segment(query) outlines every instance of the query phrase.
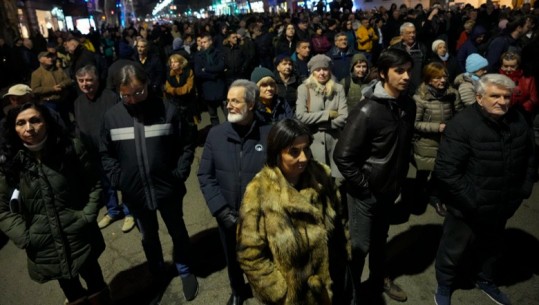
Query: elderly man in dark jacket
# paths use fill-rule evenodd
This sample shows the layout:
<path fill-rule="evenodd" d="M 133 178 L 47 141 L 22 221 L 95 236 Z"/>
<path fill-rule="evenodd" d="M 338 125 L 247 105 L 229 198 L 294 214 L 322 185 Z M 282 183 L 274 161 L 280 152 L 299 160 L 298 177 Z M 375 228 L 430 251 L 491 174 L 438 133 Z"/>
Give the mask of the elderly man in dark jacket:
<path fill-rule="evenodd" d="M 476 87 L 476 103 L 462 112 L 447 124 L 438 152 L 434 172 L 449 212 L 445 219 L 443 233 L 436 259 L 436 275 L 438 283 L 435 299 L 438 305 L 449 305 L 459 262 L 468 251 L 472 251 L 479 264 L 476 285 L 498 304 L 510 304 L 508 297 L 497 288 L 493 282 L 493 265 L 499 253 L 501 241 L 507 220 L 515 213 L 524 198 L 528 198 L 532 191 L 534 168 L 534 147 L 532 131 L 519 111 L 509 108 L 512 90 L 515 85 L 508 77 L 498 74 L 487 74 L 480 79 Z"/>
<path fill-rule="evenodd" d="M 119 92 L 122 102 L 113 106 L 105 113 L 101 135 L 100 153 L 103 167 L 113 189 L 121 190 L 125 201 L 136 220 L 142 236 L 142 245 L 152 274 L 159 284 L 164 274 L 164 261 L 158 231 L 157 211 L 158 209 L 172 239 L 173 247 L 173 261 L 182 280 L 184 296 L 189 301 L 194 299 L 198 292 L 198 282 L 191 269 L 189 236 L 183 219 L 182 199 L 186 192 L 184 181 L 188 178 L 194 154 L 194 136 L 186 126 L 186 122 L 182 120 L 178 107 L 148 93 L 149 82 L 147 74 L 138 65 L 127 65 L 121 69 Z"/>
<path fill-rule="evenodd" d="M 271 125 L 263 125 L 257 120 L 253 111 L 259 91 L 255 83 L 241 79 L 231 84 L 227 97 L 228 121 L 211 129 L 207 138 L 201 160 L 198 175 L 201 189 L 211 213 L 216 217 L 227 261 L 228 271 L 232 294 L 227 304 L 232 305 L 241 305 L 245 299 L 247 294 L 242 271 L 236 259 L 236 224 L 241 201 L 247 185 L 251 180 L 262 168 L 265 162 L 266 150 L 266 141 Z"/>
<path fill-rule="evenodd" d="M 354 49 L 354 46 L 348 46 L 348 42 L 346 33 L 342 32 L 336 34 L 334 40 L 334 46 L 325 54 L 332 59 L 332 73 L 339 82 L 344 78 L 349 75 L 350 71 L 350 63 L 354 54 L 357 53 Z"/>
<path fill-rule="evenodd" d="M 408 87 L 408 94 L 410 97 L 414 95 L 422 80 L 421 78 L 423 67 L 427 62 L 428 54 L 428 50 L 424 44 L 416 39 L 416 28 L 414 24 L 410 22 L 404 22 L 400 28 L 400 33 L 403 40 L 390 48 L 396 48 L 407 52 L 413 58 L 413 69 L 410 76 L 410 83 Z"/>

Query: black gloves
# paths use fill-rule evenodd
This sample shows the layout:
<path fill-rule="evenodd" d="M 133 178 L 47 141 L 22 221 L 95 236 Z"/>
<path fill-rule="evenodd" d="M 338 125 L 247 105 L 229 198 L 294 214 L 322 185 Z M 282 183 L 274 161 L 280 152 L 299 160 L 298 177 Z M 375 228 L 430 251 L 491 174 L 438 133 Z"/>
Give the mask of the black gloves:
<path fill-rule="evenodd" d="M 237 212 L 233 211 L 229 208 L 225 207 L 216 214 L 216 219 L 219 224 L 227 229 L 235 228 L 238 219 Z"/>

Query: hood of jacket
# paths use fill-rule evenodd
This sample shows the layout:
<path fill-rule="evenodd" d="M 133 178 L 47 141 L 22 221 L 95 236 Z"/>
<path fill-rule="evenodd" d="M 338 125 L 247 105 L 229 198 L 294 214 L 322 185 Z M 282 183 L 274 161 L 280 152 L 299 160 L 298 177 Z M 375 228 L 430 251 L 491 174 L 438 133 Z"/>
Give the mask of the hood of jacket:
<path fill-rule="evenodd" d="M 473 83 L 473 80 L 470 74 L 468 73 L 461 73 L 455 78 L 454 83 L 457 88 L 463 83 L 467 82 L 469 83 Z"/>
<path fill-rule="evenodd" d="M 478 25 L 474 27 L 470 33 L 469 38 L 470 39 L 473 41 L 479 36 L 487 33 L 487 31 L 483 26 L 479 25 Z"/>
<path fill-rule="evenodd" d="M 367 87 L 362 90 L 363 97 L 366 98 L 377 99 L 396 100 L 396 98 L 392 96 L 390 96 L 384 88 L 382 82 L 378 80 L 373 80 Z"/>
<path fill-rule="evenodd" d="M 364 80 L 368 77 L 370 72 L 371 64 L 368 60 L 363 53 L 358 53 L 354 54 L 350 63 L 349 69 L 351 77 L 355 80 L 358 79 L 354 74 L 354 72 L 353 70 L 355 65 L 359 62 L 363 62 L 363 61 L 367 63 L 367 68 L 368 66 L 367 72 L 364 78 L 362 79 Z"/>

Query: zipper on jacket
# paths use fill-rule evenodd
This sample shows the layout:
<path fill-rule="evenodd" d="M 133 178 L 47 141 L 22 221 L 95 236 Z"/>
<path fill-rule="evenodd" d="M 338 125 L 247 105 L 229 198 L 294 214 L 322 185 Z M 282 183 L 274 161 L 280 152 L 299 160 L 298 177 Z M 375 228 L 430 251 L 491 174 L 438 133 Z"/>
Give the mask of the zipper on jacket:
<path fill-rule="evenodd" d="M 60 260 L 67 264 L 67 270 L 62 270 L 63 274 L 65 271 L 71 278 L 71 264 L 69 258 L 68 260 L 69 255 L 65 243 L 65 238 L 64 233 L 62 230 L 62 226 L 55 204 L 55 196 L 53 192 L 53 188 L 43 170 L 42 166 L 43 166 L 41 162 L 38 162 L 37 167 L 38 165 L 38 172 L 41 177 L 37 179 L 43 180 L 46 184 L 48 188 L 48 193 L 52 201 L 51 205 L 52 205 L 51 209 L 54 214 L 54 219 L 56 223 L 57 231 L 59 231 L 55 234 L 53 234 L 54 245 L 56 245 L 57 238 L 59 236 L 61 237 L 60 243 L 61 245 L 61 251 L 64 257 Z M 45 205 L 48 220 L 49 219 L 47 211 L 47 205 Z M 62 266 L 64 265 L 62 262 L 58 265 Z M 58 236 L 54 238 L 54 235 Z"/>

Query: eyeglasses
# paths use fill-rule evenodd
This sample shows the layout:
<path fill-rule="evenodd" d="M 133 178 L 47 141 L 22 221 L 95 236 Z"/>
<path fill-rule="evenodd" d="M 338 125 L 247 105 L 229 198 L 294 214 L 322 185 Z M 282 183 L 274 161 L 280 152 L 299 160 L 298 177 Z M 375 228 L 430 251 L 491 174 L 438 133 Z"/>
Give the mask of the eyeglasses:
<path fill-rule="evenodd" d="M 226 103 L 227 105 L 229 104 L 233 106 L 234 107 L 238 106 L 244 103 L 245 102 L 234 98 L 232 99 L 227 99 Z"/>
<path fill-rule="evenodd" d="M 133 94 L 121 94 L 120 97 L 122 100 L 126 100 L 130 98 L 138 98 L 145 94 L 145 88 L 142 89 L 142 90 L 134 92 Z"/>

